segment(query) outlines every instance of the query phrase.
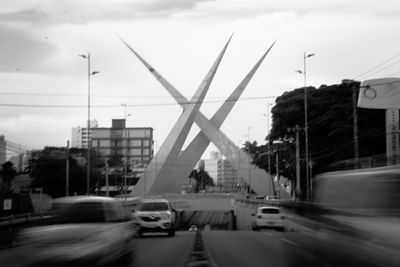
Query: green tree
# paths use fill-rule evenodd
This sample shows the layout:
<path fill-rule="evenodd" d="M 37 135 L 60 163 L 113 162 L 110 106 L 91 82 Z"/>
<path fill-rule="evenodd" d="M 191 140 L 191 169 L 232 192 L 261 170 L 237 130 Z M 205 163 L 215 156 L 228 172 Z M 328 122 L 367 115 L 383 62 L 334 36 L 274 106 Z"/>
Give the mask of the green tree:
<path fill-rule="evenodd" d="M 62 147 L 46 147 L 42 150 L 37 152 L 29 162 L 30 176 L 33 177 L 32 187 L 39 187 L 43 188 L 43 192 L 48 194 L 53 197 L 60 197 L 65 196 L 66 176 L 66 148 Z M 70 185 L 69 190 L 70 194 L 86 194 L 86 176 L 87 170 L 85 162 L 86 149 L 71 149 L 69 155 L 70 174 L 69 177 Z M 101 165 L 99 165 L 101 161 L 100 157 L 95 152 L 91 152 L 90 191 L 93 192 L 102 176 L 100 169 Z"/>
<path fill-rule="evenodd" d="M 1 193 L 7 193 L 11 191 L 11 183 L 17 174 L 17 172 L 12 162 L 8 161 L 1 165 L 0 174 L 0 175 L 2 182 Z"/>
<path fill-rule="evenodd" d="M 335 162 L 354 158 L 353 119 L 353 90 L 350 84 L 339 84 L 341 85 L 322 86 L 318 89 L 312 87 L 308 87 L 308 125 L 309 147 L 309 157 L 312 161 L 313 165 L 313 175 L 326 170 L 326 167 Z M 304 134 L 304 88 L 300 88 L 286 93 L 276 99 L 276 104 L 272 109 L 273 125 L 270 136 L 266 139 L 273 140 L 283 139 L 288 140 L 295 140 L 295 131 L 289 131 L 298 125 L 301 129 L 300 133 L 301 167 L 304 176 L 305 157 Z M 360 157 L 365 157 L 385 153 L 385 110 L 358 109 L 358 120 Z M 295 165 L 293 157 L 284 159 L 293 167 L 290 167 L 289 177 L 295 177 Z M 294 146 L 289 150 L 293 151 Z"/>
<path fill-rule="evenodd" d="M 195 169 L 190 173 L 189 178 L 192 178 L 196 180 L 196 183 L 195 192 L 199 192 L 200 190 L 204 190 L 206 186 L 215 186 L 214 180 L 209 175 L 206 171 L 199 169 L 200 170 Z"/>

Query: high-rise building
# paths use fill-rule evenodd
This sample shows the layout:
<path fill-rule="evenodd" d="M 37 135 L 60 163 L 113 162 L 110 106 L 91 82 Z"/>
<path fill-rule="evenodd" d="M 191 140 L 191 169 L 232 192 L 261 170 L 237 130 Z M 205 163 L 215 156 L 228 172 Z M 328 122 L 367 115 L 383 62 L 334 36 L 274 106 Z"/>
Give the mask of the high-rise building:
<path fill-rule="evenodd" d="M 224 191 L 229 192 L 233 192 L 237 191 L 238 185 L 239 183 L 238 174 L 237 172 L 230 163 L 230 162 L 224 159 L 220 161 L 220 170 L 221 170 L 218 174 L 218 179 L 220 182 Z"/>
<path fill-rule="evenodd" d="M 220 153 L 216 152 L 211 152 L 210 159 L 201 160 L 198 164 L 199 168 L 207 172 L 209 176 L 213 178 L 216 185 L 224 191 L 229 192 L 233 192 L 237 191 L 237 186 L 239 182 L 237 171 L 233 167 L 230 162 L 226 160 L 221 157 Z"/>
<path fill-rule="evenodd" d="M 146 167 L 153 157 L 154 152 L 153 149 L 153 128 L 147 127 L 140 127 L 126 128 L 125 119 L 113 119 L 111 128 L 96 127 L 91 129 L 91 148 L 106 158 L 110 158 L 115 156 L 120 157 L 123 162 L 127 162 L 131 168 L 142 168 Z"/>
<path fill-rule="evenodd" d="M 80 148 L 87 148 L 87 136 L 88 130 L 87 132 L 87 127 L 81 127 L 80 126 L 72 128 L 71 142 L 71 146 L 73 147 Z M 90 128 L 91 130 L 98 127 L 98 123 L 97 120 L 91 120 L 90 123 Z"/>

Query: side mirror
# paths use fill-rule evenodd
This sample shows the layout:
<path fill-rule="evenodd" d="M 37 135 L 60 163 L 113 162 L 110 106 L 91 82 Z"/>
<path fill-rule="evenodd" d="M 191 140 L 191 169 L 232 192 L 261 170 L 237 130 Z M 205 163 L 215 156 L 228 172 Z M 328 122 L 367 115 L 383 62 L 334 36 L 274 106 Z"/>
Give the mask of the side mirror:
<path fill-rule="evenodd" d="M 251 213 L 251 216 L 255 216 L 255 213 Z"/>
<path fill-rule="evenodd" d="M 177 210 L 173 208 L 170 210 L 175 213 L 177 213 Z"/>

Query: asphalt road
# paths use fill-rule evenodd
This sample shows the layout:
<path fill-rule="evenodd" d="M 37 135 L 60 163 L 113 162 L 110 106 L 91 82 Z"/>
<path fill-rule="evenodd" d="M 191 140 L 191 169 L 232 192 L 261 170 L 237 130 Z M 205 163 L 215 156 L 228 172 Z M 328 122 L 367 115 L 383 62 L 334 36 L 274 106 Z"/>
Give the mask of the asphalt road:
<path fill-rule="evenodd" d="M 133 261 L 130 266 L 141 267 L 141 266 L 146 267 L 167 266 L 182 267 L 187 265 L 190 254 L 194 246 L 194 242 L 195 234 L 192 232 L 188 232 L 178 231 L 174 237 L 169 237 L 164 234 L 146 234 L 142 237 L 137 237 L 135 241 L 135 253 Z"/>
<path fill-rule="evenodd" d="M 326 239 L 325 233 L 299 231 L 293 232 L 278 232 L 274 230 L 263 230 L 258 232 L 246 231 L 216 231 L 202 232 L 204 249 L 208 257 L 210 267 L 236 267 L 249 266 L 298 267 L 357 266 L 369 267 L 374 266 L 399 266 L 395 265 L 385 264 L 385 254 L 377 261 L 370 261 L 372 250 L 368 254 L 362 251 L 363 248 L 368 248 L 368 244 L 356 244 L 351 236 L 337 236 L 332 240 Z M 173 238 L 163 234 L 151 234 L 135 238 L 134 242 L 135 250 L 133 259 L 129 266 L 144 266 L 148 267 L 163 266 L 186 267 L 194 246 L 195 232 L 178 231 Z M 22 252 L 19 247 L 0 251 L 0 266 L 22 266 L 27 260 L 28 251 Z M 323 240 L 323 242 L 316 241 Z"/>
<path fill-rule="evenodd" d="M 276 267 L 285 266 L 295 267 L 300 266 L 324 266 L 323 262 L 308 249 L 306 249 L 294 239 L 298 239 L 299 233 L 295 232 L 285 232 L 283 233 L 272 230 L 264 230 L 259 232 L 243 231 L 228 232 L 226 231 L 212 231 L 203 234 L 205 245 L 210 256 L 215 265 L 219 267 L 229 266 L 233 267 L 250 266 L 254 267 L 261 266 L 272 266 Z M 301 239 L 303 243 L 307 242 L 304 235 Z"/>
<path fill-rule="evenodd" d="M 341 235 L 337 234 L 329 237 L 325 233 L 319 232 L 308 233 L 300 231 L 292 232 L 277 232 L 273 230 L 264 230 L 259 232 L 243 231 L 214 231 L 203 233 L 204 242 L 210 259 L 214 267 L 233 267 L 250 266 L 254 267 L 261 266 L 269 266 L 278 267 L 282 266 L 293 267 L 324 267 L 361 266 L 365 267 L 394 266 L 398 266 L 398 254 L 393 252 L 389 254 L 387 251 L 388 247 L 385 248 L 386 252 L 380 251 L 375 245 L 372 249 L 369 244 L 362 241 L 362 239 L 356 239 L 352 236 Z"/>

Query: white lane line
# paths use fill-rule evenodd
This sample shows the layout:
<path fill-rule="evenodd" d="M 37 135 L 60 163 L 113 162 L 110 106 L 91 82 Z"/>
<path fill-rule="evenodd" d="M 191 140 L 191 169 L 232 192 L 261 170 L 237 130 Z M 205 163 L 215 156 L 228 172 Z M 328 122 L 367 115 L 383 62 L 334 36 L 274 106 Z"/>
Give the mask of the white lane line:
<path fill-rule="evenodd" d="M 298 246 L 298 244 L 294 242 L 284 238 L 281 238 L 281 240 L 295 246 Z"/>

